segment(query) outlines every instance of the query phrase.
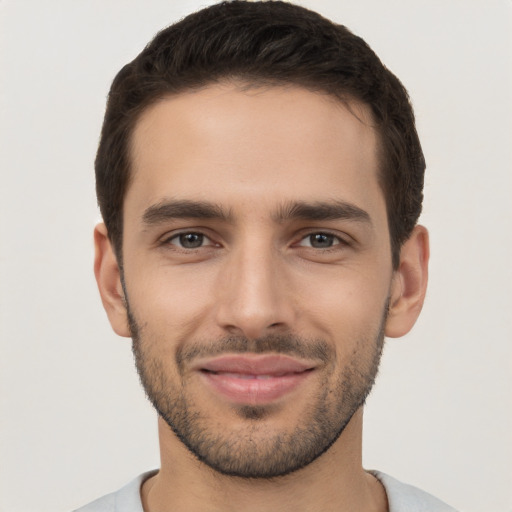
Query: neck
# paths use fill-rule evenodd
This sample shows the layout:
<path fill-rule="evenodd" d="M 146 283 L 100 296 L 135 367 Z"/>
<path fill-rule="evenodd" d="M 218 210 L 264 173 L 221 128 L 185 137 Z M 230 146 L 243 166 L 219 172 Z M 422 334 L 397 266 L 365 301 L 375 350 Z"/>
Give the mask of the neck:
<path fill-rule="evenodd" d="M 249 479 L 223 475 L 213 470 L 195 458 L 176 437 L 163 420 L 159 419 L 159 432 L 161 456 L 161 470 L 143 484 L 141 495 L 145 512 L 163 512 L 180 511 L 195 512 L 204 511 L 207 503 L 209 511 L 265 512 L 279 510 L 284 512 L 321 511 L 346 512 L 356 510 L 379 512 L 387 512 L 387 501 L 384 489 L 375 478 L 363 470 L 361 458 L 362 448 L 362 408 L 353 417 L 342 434 L 329 450 L 309 465 L 288 475 L 271 479 Z"/>

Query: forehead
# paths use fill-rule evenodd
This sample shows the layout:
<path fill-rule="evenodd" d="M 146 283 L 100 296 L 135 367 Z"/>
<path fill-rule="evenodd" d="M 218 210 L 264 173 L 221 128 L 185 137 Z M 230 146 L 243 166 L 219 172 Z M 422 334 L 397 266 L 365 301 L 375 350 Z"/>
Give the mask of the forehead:
<path fill-rule="evenodd" d="M 236 84 L 218 84 L 193 92 L 187 92 L 160 100 L 143 113 L 134 129 L 131 148 L 132 177 L 126 200 L 141 210 L 168 197 L 212 201 L 235 207 L 251 201 L 258 204 L 303 200 L 322 200 L 329 199 L 384 203 L 378 180 L 377 135 L 371 124 L 371 115 L 366 107 L 356 102 L 345 104 L 328 95 L 312 92 L 296 86 L 256 87 L 244 88 Z"/>

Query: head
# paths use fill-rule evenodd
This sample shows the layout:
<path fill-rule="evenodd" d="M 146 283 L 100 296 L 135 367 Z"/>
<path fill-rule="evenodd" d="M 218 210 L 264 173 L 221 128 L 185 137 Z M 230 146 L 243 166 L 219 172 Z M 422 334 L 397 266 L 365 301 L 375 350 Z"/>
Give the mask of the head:
<path fill-rule="evenodd" d="M 425 292 L 428 247 L 425 229 L 415 225 L 421 206 L 423 160 L 406 91 L 360 38 L 307 10 L 282 2 L 230 2 L 204 9 L 158 34 L 145 50 L 116 77 L 110 93 L 96 165 L 99 200 L 106 226 L 96 228 L 96 276 L 110 321 L 118 334 L 132 338 L 138 371 L 147 394 L 160 415 L 163 434 L 221 473 L 246 477 L 274 477 L 293 472 L 315 461 L 343 436 L 357 443 L 356 418 L 374 382 L 385 335 L 399 336 L 410 330 L 420 310 Z"/>
<path fill-rule="evenodd" d="M 284 2 L 246 2 L 234 1 L 221 3 L 202 10 L 161 31 L 133 61 L 122 68 L 111 86 L 96 162 L 96 176 L 98 203 L 118 258 L 122 262 L 123 218 L 123 203 L 131 178 L 131 147 L 134 128 L 143 112 L 160 99 L 227 80 L 237 80 L 249 86 L 274 85 L 294 85 L 327 95 L 347 104 L 355 100 L 367 106 L 378 135 L 379 155 L 379 179 L 386 201 L 393 265 L 398 266 L 400 248 L 413 230 L 421 211 L 425 162 L 415 126 L 414 116 L 407 92 L 400 82 L 381 62 L 364 40 L 352 33 L 344 26 L 335 24 L 312 11 Z"/>

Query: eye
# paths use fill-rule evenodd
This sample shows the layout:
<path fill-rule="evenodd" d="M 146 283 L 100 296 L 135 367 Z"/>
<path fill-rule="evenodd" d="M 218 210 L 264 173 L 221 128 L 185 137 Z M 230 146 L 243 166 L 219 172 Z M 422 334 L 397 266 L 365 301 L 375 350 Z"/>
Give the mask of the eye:
<path fill-rule="evenodd" d="M 196 249 L 205 246 L 213 245 L 213 242 L 207 237 L 204 234 L 195 232 L 186 232 L 175 235 L 167 240 L 166 242 L 184 249 Z"/>
<path fill-rule="evenodd" d="M 343 243 L 340 238 L 330 233 L 319 232 L 310 234 L 303 238 L 298 245 L 305 247 L 310 247 L 318 249 L 327 249 L 335 245 Z"/>

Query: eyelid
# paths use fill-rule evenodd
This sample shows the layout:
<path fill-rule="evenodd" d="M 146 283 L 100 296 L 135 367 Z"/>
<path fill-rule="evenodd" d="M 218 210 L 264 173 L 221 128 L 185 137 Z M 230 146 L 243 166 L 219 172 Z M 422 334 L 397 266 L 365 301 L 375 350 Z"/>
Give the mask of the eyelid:
<path fill-rule="evenodd" d="M 294 245 L 302 247 L 311 247 L 311 245 L 302 245 L 303 240 L 304 241 L 313 235 L 318 234 L 326 235 L 334 238 L 335 242 L 332 247 L 340 245 L 346 246 L 350 245 L 349 237 L 347 234 L 345 237 L 338 233 L 335 233 L 328 229 L 312 229 L 308 231 L 301 233 L 298 241 Z"/>
<path fill-rule="evenodd" d="M 172 245 L 184 250 L 195 250 L 183 247 L 178 243 L 173 243 L 173 240 L 179 240 L 179 236 L 190 234 L 200 235 L 209 243 L 205 243 L 196 249 L 203 247 L 207 247 L 218 246 L 219 244 L 215 242 L 211 236 L 201 229 L 190 229 L 183 229 L 166 234 L 160 238 L 160 245 Z"/>
<path fill-rule="evenodd" d="M 172 245 L 178 248 L 190 251 L 193 249 L 184 248 L 178 243 L 173 243 L 173 241 L 179 239 L 180 236 L 188 234 L 195 234 L 203 236 L 206 243 L 197 248 L 220 246 L 223 244 L 216 242 L 209 229 L 201 228 L 184 228 L 169 232 L 159 237 L 158 245 Z M 292 246 L 307 247 L 313 248 L 311 245 L 301 244 L 311 236 L 317 234 L 322 234 L 335 238 L 332 248 L 339 246 L 348 246 L 352 244 L 353 240 L 348 234 L 341 234 L 328 229 L 310 228 L 312 229 L 303 230 L 295 236 L 295 241 Z"/>

